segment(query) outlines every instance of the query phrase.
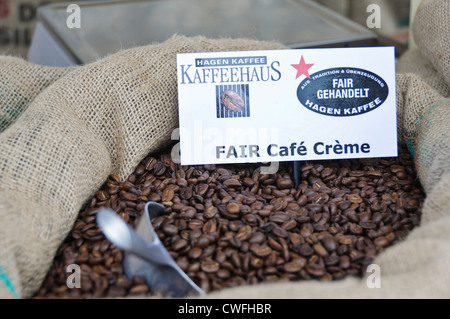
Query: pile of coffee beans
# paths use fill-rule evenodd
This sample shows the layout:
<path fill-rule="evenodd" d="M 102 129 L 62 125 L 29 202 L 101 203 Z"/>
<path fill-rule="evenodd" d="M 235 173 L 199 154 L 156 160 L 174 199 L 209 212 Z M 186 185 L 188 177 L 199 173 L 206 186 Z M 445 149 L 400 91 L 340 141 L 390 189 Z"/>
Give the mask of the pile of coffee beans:
<path fill-rule="evenodd" d="M 292 163 L 282 163 L 276 174 L 260 174 L 260 164 L 184 166 L 173 163 L 168 152 L 158 157 L 146 157 L 126 181 L 121 181 L 116 175 L 110 175 L 106 183 L 80 214 L 69 236 L 60 247 L 41 289 L 36 294 L 35 298 L 88 298 L 130 296 L 160 296 L 149 291 L 142 277 L 126 278 L 122 267 L 123 252 L 105 238 L 95 222 L 97 209 L 103 207 L 111 208 L 131 225 L 136 226 L 148 200 L 162 203 L 166 208 L 162 215 L 151 220 L 160 239 L 181 268 L 203 289 L 208 292 L 234 286 L 264 282 L 310 280 L 338 280 L 348 276 L 362 276 L 375 257 L 386 248 L 404 239 L 411 230 L 420 224 L 421 207 L 425 196 L 417 180 L 413 162 L 407 150 L 400 146 L 398 157 L 348 160 L 302 162 L 300 185 L 295 189 L 292 174 Z M 71 264 L 78 264 L 81 270 L 81 288 L 68 288 L 67 278 L 73 273 L 66 268 Z"/>

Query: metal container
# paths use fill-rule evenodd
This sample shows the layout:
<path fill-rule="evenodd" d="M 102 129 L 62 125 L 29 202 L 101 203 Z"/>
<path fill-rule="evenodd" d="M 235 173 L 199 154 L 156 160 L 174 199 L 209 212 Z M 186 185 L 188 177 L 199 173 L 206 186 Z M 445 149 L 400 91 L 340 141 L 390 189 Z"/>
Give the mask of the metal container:
<path fill-rule="evenodd" d="M 45 65 L 64 66 L 89 63 L 105 56 L 123 49 L 165 41 L 174 34 L 193 36 L 201 35 L 212 38 L 224 37 L 237 38 L 243 37 L 260 40 L 278 41 L 292 48 L 323 47 L 368 46 L 377 45 L 376 35 L 364 27 L 314 2 L 307 0 L 164 0 L 143 1 L 87 1 L 79 3 L 81 10 L 81 28 L 68 28 L 66 22 L 69 14 L 66 7 L 74 2 L 51 4 L 40 8 L 38 12 L 38 22 L 28 56 L 29 61 Z"/>

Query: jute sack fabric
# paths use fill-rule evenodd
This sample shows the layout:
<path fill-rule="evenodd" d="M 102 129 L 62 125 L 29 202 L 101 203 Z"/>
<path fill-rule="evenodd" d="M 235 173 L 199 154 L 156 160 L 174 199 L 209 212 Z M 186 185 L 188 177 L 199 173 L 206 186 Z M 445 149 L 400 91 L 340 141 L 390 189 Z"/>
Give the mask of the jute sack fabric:
<path fill-rule="evenodd" d="M 37 92 L 63 73 L 53 69 L 42 69 L 27 63 L 4 57 L 0 58 L 0 76 L 5 79 L 0 83 L 21 95 L 24 112 L 0 134 L 0 248 L 0 297 L 31 297 L 40 286 L 51 264 L 56 251 L 71 229 L 82 206 L 100 187 L 111 172 L 125 179 L 146 155 L 168 145 L 173 130 L 178 127 L 176 53 L 187 52 L 226 51 L 264 49 L 285 49 L 282 45 L 275 43 L 234 39 L 211 40 L 201 37 L 190 38 L 175 36 L 165 42 L 123 51 L 91 64 L 73 69 L 49 86 L 36 96 Z M 38 78 L 46 78 L 38 72 L 51 72 L 47 82 L 33 81 L 36 69 Z M 17 72 L 15 68 L 17 64 L 26 66 L 30 73 Z M 26 109 L 27 102 L 35 96 Z"/>
<path fill-rule="evenodd" d="M 450 26 L 450 1 L 446 0 L 422 0 L 419 8 L 416 13 L 413 25 L 413 35 L 422 55 L 428 59 L 437 71 L 445 80 L 448 86 L 450 83 Z"/>
<path fill-rule="evenodd" d="M 439 95 L 444 96 L 450 96 L 450 86 L 446 82 L 443 76 L 439 73 L 436 70 L 429 60 L 423 56 L 419 49 L 409 49 L 403 54 L 399 60 L 396 65 L 396 73 L 401 74 L 407 73 L 416 75 L 418 79 L 424 82 L 434 89 Z M 399 85 L 404 87 L 406 85 Z"/>
<path fill-rule="evenodd" d="M 10 125 L 27 109 L 30 104 L 39 93 L 59 78 L 73 70 L 73 68 L 64 68 L 50 67 L 30 64 L 20 58 L 4 56 L 0 60 L 0 133 Z"/>

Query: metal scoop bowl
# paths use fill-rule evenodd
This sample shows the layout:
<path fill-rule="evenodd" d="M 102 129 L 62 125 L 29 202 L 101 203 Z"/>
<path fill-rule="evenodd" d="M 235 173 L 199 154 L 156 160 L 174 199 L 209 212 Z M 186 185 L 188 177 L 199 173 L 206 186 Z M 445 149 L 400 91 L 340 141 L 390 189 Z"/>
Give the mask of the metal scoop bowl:
<path fill-rule="evenodd" d="M 159 292 L 165 296 L 182 297 L 193 295 L 204 294 L 204 291 L 197 286 L 176 263 L 170 255 L 158 237 L 152 226 L 151 219 L 160 215 L 165 208 L 160 204 L 153 202 L 148 202 L 145 207 L 145 210 L 137 226 L 136 231 L 129 225 L 115 212 L 111 209 L 103 208 L 98 211 L 96 219 L 97 223 L 107 239 L 124 251 L 124 257 L 123 266 L 127 277 L 130 278 L 135 275 L 144 277 L 151 292 Z"/>

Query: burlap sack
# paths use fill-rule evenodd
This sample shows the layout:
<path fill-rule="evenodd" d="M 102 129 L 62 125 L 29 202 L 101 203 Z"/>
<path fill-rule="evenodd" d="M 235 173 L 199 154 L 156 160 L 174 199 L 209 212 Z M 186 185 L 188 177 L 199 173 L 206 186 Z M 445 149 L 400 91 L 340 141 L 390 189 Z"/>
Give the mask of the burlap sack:
<path fill-rule="evenodd" d="M 427 58 L 438 72 L 445 80 L 448 86 L 450 86 L 450 29 L 449 25 L 450 21 L 450 1 L 446 0 L 422 0 L 419 8 L 416 13 L 413 26 L 413 31 L 414 39 L 423 56 Z"/>
<path fill-rule="evenodd" d="M 64 75 L 70 72 L 74 68 L 63 68 L 49 67 L 29 64 L 22 59 L 15 57 L 5 57 L 0 58 L 0 133 L 4 130 L 16 120 L 42 90 Z"/>
<path fill-rule="evenodd" d="M 12 296 L 29 297 L 39 288 L 50 266 L 56 250 L 71 229 L 81 207 L 95 193 L 111 172 L 122 178 L 127 177 L 147 154 L 155 151 L 168 144 L 173 130 L 178 127 L 176 65 L 176 53 L 185 52 L 224 51 L 286 48 L 280 44 L 238 39 L 210 40 L 202 37 L 190 38 L 176 36 L 161 44 L 151 45 L 120 52 L 95 63 L 74 69 L 37 95 L 23 114 L 0 135 L 0 248 L 0 297 Z M 17 60 L 3 57 L 0 61 L 0 71 L 9 88 L 28 101 L 41 89 L 64 72 L 28 65 L 30 73 L 16 72 Z M 51 73 L 47 82 L 35 81 L 33 75 L 39 73 L 42 78 Z"/>
<path fill-rule="evenodd" d="M 421 80 L 433 88 L 439 95 L 446 96 L 450 96 L 450 86 L 446 82 L 443 76 L 439 73 L 438 73 L 434 67 L 428 59 L 423 57 L 419 49 L 410 49 L 405 52 L 401 57 L 396 65 L 396 72 L 403 75 L 404 73 L 413 74 L 417 76 L 417 78 Z M 406 87 L 403 84 L 399 87 Z"/>

